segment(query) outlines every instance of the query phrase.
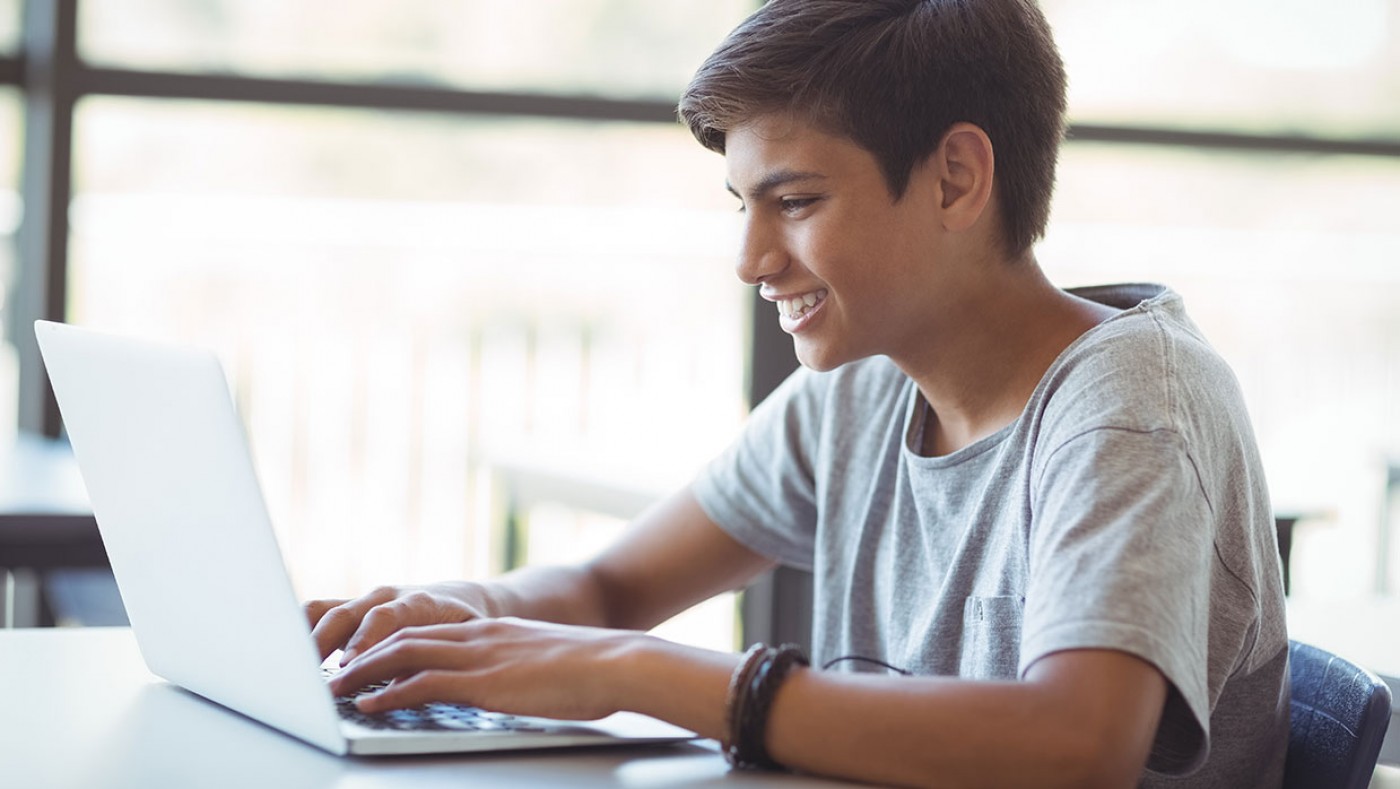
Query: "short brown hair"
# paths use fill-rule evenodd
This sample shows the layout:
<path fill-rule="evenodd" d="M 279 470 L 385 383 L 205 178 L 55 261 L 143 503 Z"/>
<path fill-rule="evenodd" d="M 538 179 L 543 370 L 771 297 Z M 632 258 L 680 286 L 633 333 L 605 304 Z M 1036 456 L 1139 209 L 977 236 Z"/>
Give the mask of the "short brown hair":
<path fill-rule="evenodd" d="M 970 122 L 987 132 L 996 156 L 995 183 L 1001 213 L 1003 238 L 1010 252 L 1018 255 L 1045 233 L 1057 155 L 1064 130 L 1065 72 L 1046 20 L 1033 0 L 770 0 L 730 34 L 700 68 L 681 97 L 678 111 L 700 143 L 723 154 L 726 132 L 768 113 L 790 112 L 824 130 L 848 138 L 876 156 L 893 198 L 902 199 L 915 164 L 932 153 L 953 123 Z"/>

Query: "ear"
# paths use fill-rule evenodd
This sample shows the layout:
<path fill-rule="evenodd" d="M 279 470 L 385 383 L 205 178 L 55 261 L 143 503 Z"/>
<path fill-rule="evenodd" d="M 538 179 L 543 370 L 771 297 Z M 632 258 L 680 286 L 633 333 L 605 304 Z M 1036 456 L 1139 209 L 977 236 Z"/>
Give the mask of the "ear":
<path fill-rule="evenodd" d="M 985 214 L 993 190 L 995 159 L 993 147 L 987 134 L 978 126 L 964 122 L 955 124 L 947 131 L 928 163 L 931 171 L 939 179 L 943 226 L 950 231 L 961 231 L 972 227 Z"/>

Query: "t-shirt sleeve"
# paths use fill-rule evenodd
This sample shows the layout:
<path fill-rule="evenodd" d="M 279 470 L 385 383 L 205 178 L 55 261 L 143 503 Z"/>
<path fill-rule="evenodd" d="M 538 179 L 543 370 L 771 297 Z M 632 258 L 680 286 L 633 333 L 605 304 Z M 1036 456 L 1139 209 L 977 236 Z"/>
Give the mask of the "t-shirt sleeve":
<path fill-rule="evenodd" d="M 1207 655 L 1213 520 L 1194 465 L 1181 436 L 1171 429 L 1145 430 L 1100 427 L 1065 441 L 1049 454 L 1032 480 L 1029 574 L 1019 671 L 1023 674 L 1033 662 L 1053 652 L 1081 648 L 1109 648 L 1130 653 L 1156 666 L 1170 683 L 1168 698 L 1147 767 L 1170 775 L 1192 772 L 1208 755 L 1209 718 Z"/>
<path fill-rule="evenodd" d="M 817 517 L 815 459 L 823 397 L 819 377 L 801 367 L 754 410 L 737 440 L 698 475 L 691 488 L 704 512 L 731 536 L 754 551 L 792 567 L 808 570 L 812 567 Z"/>

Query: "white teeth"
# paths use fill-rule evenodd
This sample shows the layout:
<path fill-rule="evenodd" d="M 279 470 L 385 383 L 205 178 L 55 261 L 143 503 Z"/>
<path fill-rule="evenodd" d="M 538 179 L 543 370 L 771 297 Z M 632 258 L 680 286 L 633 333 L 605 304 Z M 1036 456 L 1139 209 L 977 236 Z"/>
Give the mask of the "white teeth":
<path fill-rule="evenodd" d="M 778 300 L 775 304 L 780 314 L 784 317 L 791 319 L 799 318 L 825 298 L 828 293 L 824 288 L 819 290 L 789 299 Z"/>

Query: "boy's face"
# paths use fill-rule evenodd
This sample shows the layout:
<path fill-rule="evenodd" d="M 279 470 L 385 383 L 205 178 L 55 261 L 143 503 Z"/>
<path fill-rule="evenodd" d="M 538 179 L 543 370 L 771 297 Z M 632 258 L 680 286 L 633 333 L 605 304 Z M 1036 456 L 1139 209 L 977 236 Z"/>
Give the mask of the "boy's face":
<path fill-rule="evenodd" d="M 741 199 L 745 227 L 736 271 L 744 282 L 758 285 L 761 297 L 776 303 L 781 328 L 793 336 L 798 359 L 809 368 L 823 371 L 869 355 L 885 354 L 898 359 L 907 352 L 918 353 L 911 343 L 928 342 L 940 301 L 957 291 L 938 265 L 946 235 L 939 226 L 939 185 L 921 166 L 916 167 L 905 195 L 895 203 L 874 156 L 854 143 L 784 117 L 766 116 L 726 134 L 727 186 Z"/>

